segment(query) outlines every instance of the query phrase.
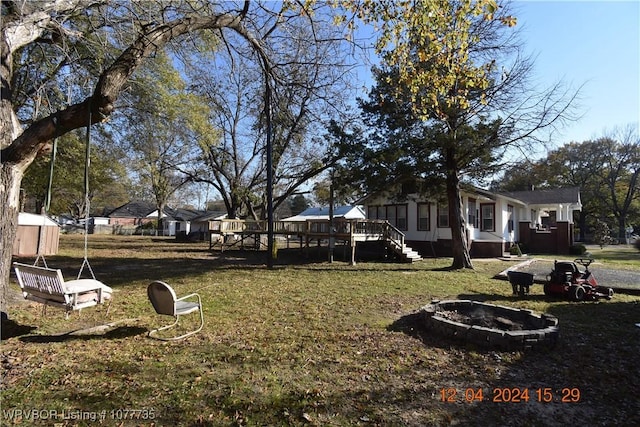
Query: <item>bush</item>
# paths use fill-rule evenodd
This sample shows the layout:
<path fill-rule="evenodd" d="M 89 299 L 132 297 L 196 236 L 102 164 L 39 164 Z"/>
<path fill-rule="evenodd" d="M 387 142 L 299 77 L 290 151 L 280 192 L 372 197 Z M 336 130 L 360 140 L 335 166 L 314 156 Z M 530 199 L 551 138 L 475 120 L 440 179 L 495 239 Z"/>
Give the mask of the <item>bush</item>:
<path fill-rule="evenodd" d="M 581 244 L 573 244 L 569 249 L 570 254 L 573 255 L 584 255 L 587 251 L 587 249 L 585 245 Z"/>
<path fill-rule="evenodd" d="M 526 251 L 525 246 L 521 243 L 514 243 L 509 249 L 509 253 L 512 255 L 521 255 L 525 253 L 526 253 Z"/>
<path fill-rule="evenodd" d="M 594 243 L 600 246 L 601 250 L 605 246 L 613 243 L 613 240 L 610 235 L 610 229 L 608 225 L 604 222 L 598 219 L 596 222 L 594 233 Z"/>

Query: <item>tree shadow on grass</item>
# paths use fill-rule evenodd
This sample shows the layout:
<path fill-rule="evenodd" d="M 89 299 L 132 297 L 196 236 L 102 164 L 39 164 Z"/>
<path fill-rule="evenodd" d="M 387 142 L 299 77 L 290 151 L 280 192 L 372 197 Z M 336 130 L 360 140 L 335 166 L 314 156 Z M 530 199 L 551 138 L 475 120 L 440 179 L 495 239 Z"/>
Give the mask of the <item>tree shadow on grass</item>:
<path fill-rule="evenodd" d="M 3 317 L 0 327 L 1 333 L 1 339 L 4 340 L 29 334 L 38 327 L 33 326 L 23 325 L 19 324 L 12 320 Z"/>
<path fill-rule="evenodd" d="M 449 339 L 436 337 L 423 327 L 421 313 L 417 312 L 402 316 L 387 328 L 420 340 L 426 347 L 444 349 L 449 354 L 458 355 L 460 362 L 460 375 L 449 372 L 433 386 L 438 397 L 438 388 L 445 386 L 457 387 L 459 402 L 465 399 L 460 393 L 468 387 L 476 389 L 484 387 L 486 403 L 440 406 L 459 424 L 473 424 L 472 420 L 483 419 L 486 425 L 517 425 L 513 420 L 528 419 L 528 425 L 567 425 L 577 416 L 588 425 L 609 425 L 613 422 L 622 425 L 640 425 L 640 404 L 634 391 L 638 390 L 640 378 L 639 347 L 640 327 L 636 326 L 640 305 L 637 301 L 627 302 L 604 301 L 600 303 L 582 302 L 566 302 L 552 305 L 546 311 L 559 319 L 560 337 L 557 344 L 551 349 L 541 347 L 542 352 L 535 349 L 516 352 L 484 349 Z M 527 389 L 531 394 L 531 400 L 521 404 L 494 403 L 495 391 L 507 388 Z M 578 390 L 580 399 L 569 404 L 559 401 L 565 390 Z M 536 389 L 548 389 L 553 396 L 553 402 L 542 403 Z M 375 401 L 374 393 L 369 393 L 370 398 Z M 398 391 L 393 389 L 393 394 L 398 395 Z"/>
<path fill-rule="evenodd" d="M 127 338 L 143 334 L 148 332 L 147 328 L 135 326 L 121 326 L 102 333 L 91 333 L 91 331 L 84 333 L 83 330 L 67 332 L 62 334 L 42 335 L 32 335 L 21 337 L 19 341 L 33 343 L 51 343 L 58 342 L 79 341 L 120 339 Z"/>
<path fill-rule="evenodd" d="M 473 294 L 460 294 L 456 297 L 462 300 L 471 300 L 481 302 L 504 301 L 510 301 L 514 302 L 523 301 L 556 301 L 547 296 L 539 294 L 530 294 L 525 296 L 515 295 L 489 294 L 483 293 L 477 293 Z"/>
<path fill-rule="evenodd" d="M 479 352 L 491 351 L 491 349 L 479 347 L 472 343 L 456 339 L 453 337 L 446 337 L 426 328 L 425 326 L 423 314 L 420 310 L 403 316 L 398 319 L 388 326 L 387 330 L 393 332 L 401 332 L 413 338 L 418 340 L 426 347 L 432 348 L 449 349 L 456 347 L 460 349 L 472 349 Z"/>

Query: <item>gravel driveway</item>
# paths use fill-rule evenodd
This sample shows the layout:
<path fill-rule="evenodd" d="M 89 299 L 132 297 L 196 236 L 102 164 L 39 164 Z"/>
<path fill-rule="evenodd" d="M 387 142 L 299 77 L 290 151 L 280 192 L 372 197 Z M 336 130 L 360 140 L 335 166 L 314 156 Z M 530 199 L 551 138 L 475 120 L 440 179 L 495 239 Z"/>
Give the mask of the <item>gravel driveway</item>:
<path fill-rule="evenodd" d="M 636 271 L 608 268 L 602 263 L 595 262 L 589 266 L 589 269 L 597 279 L 599 285 L 613 288 L 616 292 L 629 293 L 640 293 L 640 272 Z M 515 270 L 534 274 L 534 283 L 545 283 L 549 274 L 553 269 L 553 260 L 533 259 L 511 266 L 508 270 Z M 506 277 L 506 270 L 499 275 Z M 585 268 L 579 265 L 580 272 Z"/>

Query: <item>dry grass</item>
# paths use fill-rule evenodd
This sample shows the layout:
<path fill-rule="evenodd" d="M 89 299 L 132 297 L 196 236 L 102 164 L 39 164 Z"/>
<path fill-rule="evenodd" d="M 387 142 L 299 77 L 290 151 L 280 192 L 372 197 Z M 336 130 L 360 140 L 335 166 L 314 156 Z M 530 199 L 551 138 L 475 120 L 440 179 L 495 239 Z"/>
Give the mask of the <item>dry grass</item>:
<path fill-rule="evenodd" d="M 133 237 L 125 238 L 92 236 L 89 258 L 97 277 L 117 290 L 108 318 L 103 308 L 89 309 L 66 320 L 63 314 L 51 308 L 44 318 L 39 306 L 16 299 L 10 308 L 11 322 L 3 324 L 2 361 L 2 425 L 33 424 L 25 415 L 51 415 L 34 423 L 42 425 L 95 425 L 90 416 L 104 417 L 103 425 L 212 425 L 508 425 L 639 425 L 640 407 L 636 392 L 640 389 L 640 327 L 640 296 L 622 295 L 601 303 L 574 303 L 546 300 L 536 285 L 530 298 L 523 300 L 511 297 L 509 284 L 490 278 L 507 267 L 503 261 L 476 262 L 476 272 L 446 272 L 449 260 L 427 260 L 418 264 L 360 263 L 355 266 L 308 259 L 304 264 L 298 251 L 280 251 L 278 265 L 270 271 L 263 266 L 264 253 L 240 252 L 210 253 L 204 244 L 179 244 L 171 240 Z M 416 310 L 434 298 L 468 298 L 551 313 L 560 318 L 561 342 L 550 352 L 506 352 L 473 348 L 427 334 L 417 322 Z M 180 295 L 196 291 L 204 298 L 206 325 L 202 332 L 181 342 L 165 343 L 146 338 L 147 331 L 167 320 L 155 315 L 146 297 L 146 285 L 154 279 L 169 282 Z M 65 275 L 74 276 L 82 260 L 82 240 L 64 235 L 60 255 L 48 259 L 49 265 L 63 268 Z M 493 403 L 494 389 L 529 389 L 529 402 Z M 105 333 L 63 333 L 107 322 L 120 322 Z M 564 387 L 581 393 L 577 403 L 561 402 Z M 483 390 L 483 401 L 465 402 L 466 389 Z M 554 402 L 537 402 L 536 389 L 550 389 Z M 442 402 L 441 389 L 456 389 L 455 402 Z M 640 269 L 640 264 L 621 255 L 624 268 Z"/>

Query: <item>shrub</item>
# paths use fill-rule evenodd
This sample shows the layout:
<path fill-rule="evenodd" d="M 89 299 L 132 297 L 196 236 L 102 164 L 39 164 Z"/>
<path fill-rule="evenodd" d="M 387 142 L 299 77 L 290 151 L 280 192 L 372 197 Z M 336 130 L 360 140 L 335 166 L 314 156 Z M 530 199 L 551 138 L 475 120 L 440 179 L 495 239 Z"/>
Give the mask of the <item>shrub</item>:
<path fill-rule="evenodd" d="M 575 244 L 570 247 L 569 251 L 571 255 L 584 255 L 587 251 L 586 245 L 578 243 L 580 244 Z"/>
<path fill-rule="evenodd" d="M 521 255 L 525 253 L 526 253 L 525 246 L 521 243 L 514 243 L 509 249 L 509 253 L 512 255 Z"/>
<path fill-rule="evenodd" d="M 613 243 L 613 240 L 610 235 L 610 229 L 608 225 L 604 222 L 598 219 L 596 222 L 594 234 L 594 243 L 600 246 L 601 250 L 605 246 Z"/>

